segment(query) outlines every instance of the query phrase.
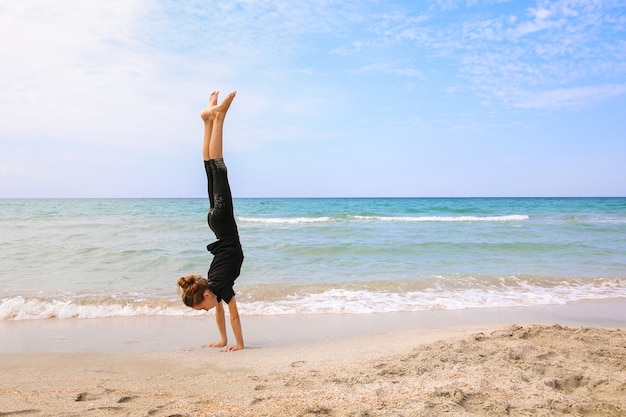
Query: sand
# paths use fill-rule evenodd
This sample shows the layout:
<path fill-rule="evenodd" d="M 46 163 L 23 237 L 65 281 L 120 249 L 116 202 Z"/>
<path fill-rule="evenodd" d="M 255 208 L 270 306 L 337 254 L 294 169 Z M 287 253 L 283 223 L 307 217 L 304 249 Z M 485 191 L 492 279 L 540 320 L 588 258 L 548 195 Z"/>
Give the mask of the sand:
<path fill-rule="evenodd" d="M 295 317 L 243 321 L 257 325 L 256 331 L 248 331 L 250 343 L 244 351 L 227 353 L 191 345 L 185 337 L 175 343 L 163 335 L 178 331 L 188 335 L 189 327 L 157 326 L 164 344 L 157 347 L 140 343 L 119 344 L 118 339 L 100 336 L 101 347 L 88 343 L 78 346 L 52 342 L 45 337 L 28 351 L 9 352 L 18 342 L 6 343 L 4 336 L 31 334 L 15 331 L 21 324 L 1 327 L 4 347 L 0 357 L 0 416 L 388 416 L 497 416 L 508 415 L 549 416 L 626 416 L 626 333 L 615 324 L 624 324 L 626 300 L 615 300 L 611 303 L 579 304 L 554 310 L 549 318 L 544 309 L 507 310 L 494 319 L 493 312 L 482 311 L 483 322 L 477 319 L 453 324 L 449 320 L 460 315 L 439 314 L 440 321 L 432 325 L 435 315 L 425 315 L 431 324 L 422 323 L 420 314 L 388 316 L 383 314 L 370 317 L 371 327 L 358 327 L 364 317 L 317 317 L 320 324 L 336 323 L 330 333 L 318 327 L 294 329 Z M 558 317 L 562 322 L 592 322 L 596 325 L 532 324 L 538 310 L 544 322 Z M 499 323 L 510 315 L 516 315 L 521 324 Z M 197 326 L 196 318 L 181 318 Z M 89 320 L 82 320 L 79 325 L 89 327 Z M 199 336 L 192 332 L 191 341 Z"/>

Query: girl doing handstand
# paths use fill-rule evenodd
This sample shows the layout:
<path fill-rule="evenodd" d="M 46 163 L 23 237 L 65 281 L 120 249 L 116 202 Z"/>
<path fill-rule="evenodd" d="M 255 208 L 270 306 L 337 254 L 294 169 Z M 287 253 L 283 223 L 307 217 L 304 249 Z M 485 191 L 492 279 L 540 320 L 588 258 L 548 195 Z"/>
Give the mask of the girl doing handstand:
<path fill-rule="evenodd" d="M 244 349 L 241 324 L 233 288 L 235 279 L 239 276 L 244 257 L 234 216 L 232 197 L 223 156 L 222 144 L 223 126 L 226 114 L 237 92 L 231 93 L 218 105 L 218 90 L 211 94 L 207 107 L 200 114 L 204 124 L 204 133 L 202 150 L 207 178 L 210 207 L 207 218 L 209 226 L 216 236 L 217 240 L 206 247 L 214 255 L 206 279 L 198 275 L 189 275 L 178 278 L 177 284 L 184 304 L 196 310 L 209 310 L 215 307 L 215 317 L 221 340 L 207 345 L 213 347 L 223 347 L 224 352 Z M 227 304 L 232 328 L 236 341 L 235 345 L 228 346 L 223 302 Z"/>

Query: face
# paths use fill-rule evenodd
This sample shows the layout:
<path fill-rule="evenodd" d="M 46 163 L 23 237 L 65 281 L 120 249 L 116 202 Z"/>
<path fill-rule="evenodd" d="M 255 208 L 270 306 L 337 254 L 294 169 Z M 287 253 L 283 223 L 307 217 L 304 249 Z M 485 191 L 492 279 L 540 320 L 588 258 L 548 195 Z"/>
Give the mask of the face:
<path fill-rule="evenodd" d="M 211 291 L 207 290 L 205 290 L 203 294 L 203 300 L 201 303 L 197 304 L 192 307 L 195 310 L 204 310 L 208 311 L 213 308 L 217 305 L 217 299 L 215 295 Z"/>

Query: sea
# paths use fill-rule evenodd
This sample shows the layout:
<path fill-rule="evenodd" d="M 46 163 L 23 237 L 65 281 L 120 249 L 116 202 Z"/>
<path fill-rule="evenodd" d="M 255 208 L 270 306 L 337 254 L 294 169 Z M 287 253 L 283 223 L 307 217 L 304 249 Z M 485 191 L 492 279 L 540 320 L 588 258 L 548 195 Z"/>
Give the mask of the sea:
<path fill-rule="evenodd" d="M 248 315 L 367 314 L 385 312 L 476 309 L 563 304 L 574 301 L 626 297 L 626 198 L 240 198 L 233 201 L 246 261 L 235 286 L 240 314 Z M 203 314 L 184 306 L 176 290 L 177 277 L 192 273 L 206 275 L 212 256 L 205 247 L 215 239 L 206 222 L 207 199 L 0 199 L 0 320 L 56 320 L 138 316 L 180 316 Z"/>

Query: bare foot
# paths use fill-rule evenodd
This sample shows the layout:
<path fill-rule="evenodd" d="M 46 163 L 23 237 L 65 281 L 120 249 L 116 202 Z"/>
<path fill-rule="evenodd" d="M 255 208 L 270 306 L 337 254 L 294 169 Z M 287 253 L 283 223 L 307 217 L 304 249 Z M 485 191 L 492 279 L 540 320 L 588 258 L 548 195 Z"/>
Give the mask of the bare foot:
<path fill-rule="evenodd" d="M 217 342 L 209 343 L 205 344 L 204 347 L 224 347 L 227 345 L 226 342 L 219 341 L 221 342 Z"/>
<path fill-rule="evenodd" d="M 208 107 L 211 107 L 217 105 L 219 90 L 218 90 L 211 92 L 210 98 L 208 103 Z"/>
<path fill-rule="evenodd" d="M 210 111 L 213 107 L 217 105 L 219 90 L 217 90 L 212 92 L 206 108 L 202 110 L 200 114 L 201 118 L 205 121 L 209 121 L 211 115 Z"/>
<path fill-rule="evenodd" d="M 206 122 L 219 115 L 224 117 L 230 106 L 236 94 L 236 90 L 227 95 L 221 103 L 217 104 L 218 97 L 219 91 L 214 91 L 211 95 L 207 107 L 202 111 L 200 115 L 202 119 Z"/>

